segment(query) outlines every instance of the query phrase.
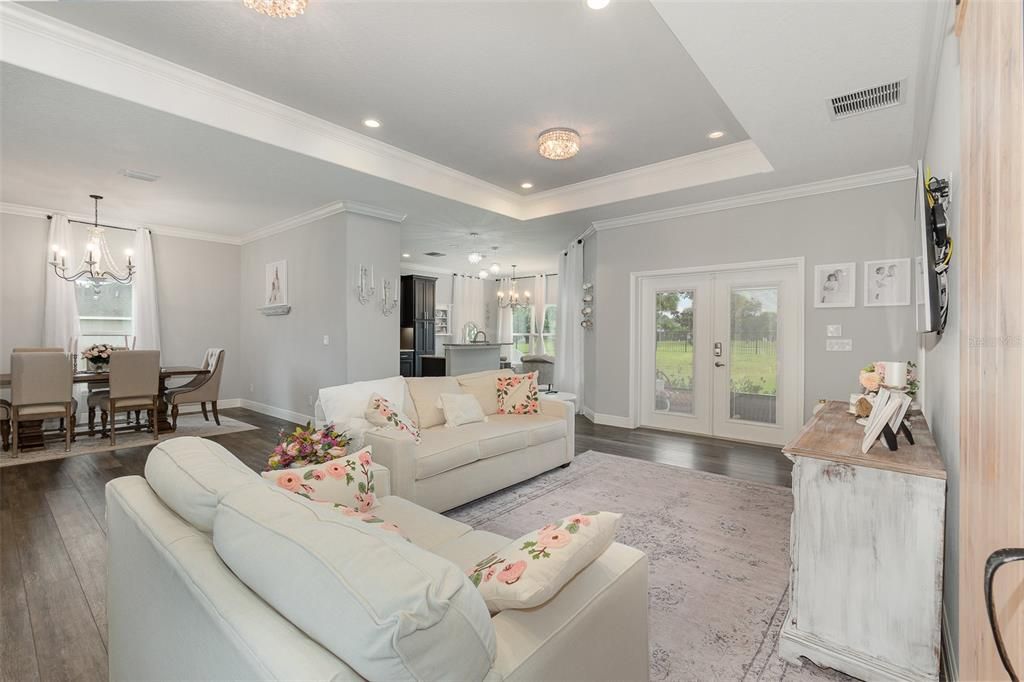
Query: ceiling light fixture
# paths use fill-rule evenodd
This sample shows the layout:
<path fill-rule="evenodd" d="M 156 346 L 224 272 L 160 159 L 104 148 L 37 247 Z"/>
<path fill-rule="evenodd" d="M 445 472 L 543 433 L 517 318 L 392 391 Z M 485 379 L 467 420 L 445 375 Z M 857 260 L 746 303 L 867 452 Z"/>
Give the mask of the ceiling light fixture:
<path fill-rule="evenodd" d="M 84 255 L 76 272 L 69 272 L 67 265 L 67 251 L 62 245 L 56 244 L 52 245 L 52 257 L 49 263 L 57 276 L 66 281 L 73 282 L 84 278 L 90 280 L 95 291 L 98 295 L 100 285 L 112 281 L 127 285 L 132 282 L 136 268 L 132 261 L 133 250 L 126 249 L 127 266 L 123 270 L 115 264 L 104 234 L 104 227 L 98 223 L 98 203 L 103 197 L 99 195 L 89 195 L 94 201 L 94 224 L 87 226 L 88 234 Z"/>
<path fill-rule="evenodd" d="M 484 280 L 482 279 L 487 279 L 488 275 L 488 271 L 485 269 L 481 269 L 478 274 L 479 279 Z"/>
<path fill-rule="evenodd" d="M 491 273 L 495 274 L 499 274 L 501 269 L 500 264 L 495 262 L 491 264 L 490 268 L 489 268 Z"/>
<path fill-rule="evenodd" d="M 587 0 L 586 4 L 590 9 L 597 10 L 603 9 L 609 5 L 610 0 Z"/>
<path fill-rule="evenodd" d="M 407 253 L 403 253 L 402 256 L 404 258 L 410 258 L 411 256 L 411 254 Z"/>
<path fill-rule="evenodd" d="M 531 295 L 529 291 L 525 291 L 522 295 L 523 303 L 520 299 L 520 294 L 518 290 L 517 279 L 515 275 L 516 269 L 516 265 L 512 265 L 512 277 L 505 280 L 505 285 L 499 283 L 499 288 L 497 292 L 497 299 L 499 308 L 512 308 L 512 310 L 528 307 L 531 302 Z"/>
<path fill-rule="evenodd" d="M 244 5 L 247 7 L 265 15 L 277 18 L 293 18 L 304 13 L 307 6 L 307 0 L 244 0 Z"/>
<path fill-rule="evenodd" d="M 381 125 L 380 121 L 375 119 L 369 118 L 363 121 L 364 126 L 371 128 L 379 128 Z"/>
<path fill-rule="evenodd" d="M 725 132 L 721 131 L 712 131 L 706 136 L 710 139 L 718 139 L 724 137 Z"/>
<path fill-rule="evenodd" d="M 529 182 L 524 182 L 520 185 L 522 189 L 529 189 L 533 188 L 533 183 Z"/>
<path fill-rule="evenodd" d="M 580 133 L 570 128 L 552 128 L 544 131 L 538 136 L 538 152 L 542 157 L 552 160 L 565 160 L 573 157 L 580 151 L 581 145 Z"/>
<path fill-rule="evenodd" d="M 483 259 L 483 255 L 478 252 L 472 252 L 467 257 L 469 262 L 474 265 L 480 263 Z"/>

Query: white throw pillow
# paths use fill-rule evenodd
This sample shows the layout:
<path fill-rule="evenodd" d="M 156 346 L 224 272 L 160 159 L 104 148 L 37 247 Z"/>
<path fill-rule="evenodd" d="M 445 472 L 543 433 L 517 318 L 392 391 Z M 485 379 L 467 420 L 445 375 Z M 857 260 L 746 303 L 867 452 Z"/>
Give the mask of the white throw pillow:
<path fill-rule="evenodd" d="M 366 512 L 377 506 L 375 475 L 382 470 L 387 474 L 387 470 L 373 465 L 370 446 L 356 452 L 342 456 L 321 464 L 315 464 L 303 467 L 265 471 L 260 476 L 277 486 L 316 501 L 332 502 L 354 508 L 360 512 Z"/>
<path fill-rule="evenodd" d="M 441 408 L 445 417 L 445 426 L 449 428 L 457 427 L 465 424 L 489 421 L 484 413 L 480 404 L 473 394 L 454 394 L 444 393 L 439 396 L 437 407 Z"/>
<path fill-rule="evenodd" d="M 343 428 L 354 418 L 363 418 L 367 403 L 374 393 L 385 396 L 399 412 L 403 410 L 406 392 L 405 379 L 399 376 L 383 379 L 323 388 L 319 389 L 319 398 L 327 421 Z"/>
<path fill-rule="evenodd" d="M 213 537 L 216 552 L 239 579 L 292 623 L 368 680 L 482 680 L 489 672 L 496 656 L 496 634 L 486 607 L 467 577 L 452 563 L 403 539 L 399 534 L 338 512 L 332 505 L 313 502 L 279 488 L 257 484 L 228 494 L 217 508 Z"/>
<path fill-rule="evenodd" d="M 572 515 L 523 536 L 483 559 L 467 571 L 471 581 L 477 585 L 491 612 L 495 613 L 505 609 L 522 609 L 536 607 L 546 602 L 577 574 L 602 554 L 613 541 L 621 515 L 609 512 L 587 512 Z"/>

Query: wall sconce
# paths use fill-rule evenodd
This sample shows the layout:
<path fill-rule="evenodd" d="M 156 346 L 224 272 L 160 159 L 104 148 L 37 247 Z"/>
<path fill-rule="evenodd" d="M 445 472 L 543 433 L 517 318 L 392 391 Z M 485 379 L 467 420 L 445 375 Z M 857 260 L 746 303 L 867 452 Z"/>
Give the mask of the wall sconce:
<path fill-rule="evenodd" d="M 372 265 L 368 268 L 360 263 L 359 268 L 359 274 L 356 288 L 357 298 L 362 305 L 366 305 L 371 300 L 375 293 L 373 266 Z M 367 274 L 369 274 L 369 282 L 367 285 Z"/>
<path fill-rule="evenodd" d="M 392 282 L 382 278 L 382 297 L 381 301 L 382 307 L 382 312 L 384 316 L 390 316 L 393 312 L 399 303 L 397 287 L 391 292 Z M 391 294 L 389 300 L 389 291 Z"/>
<path fill-rule="evenodd" d="M 593 322 L 592 318 L 593 310 L 593 284 L 589 282 L 582 285 L 583 292 L 582 301 L 584 305 L 581 310 L 582 319 L 580 324 L 585 330 L 589 330 L 593 328 Z"/>

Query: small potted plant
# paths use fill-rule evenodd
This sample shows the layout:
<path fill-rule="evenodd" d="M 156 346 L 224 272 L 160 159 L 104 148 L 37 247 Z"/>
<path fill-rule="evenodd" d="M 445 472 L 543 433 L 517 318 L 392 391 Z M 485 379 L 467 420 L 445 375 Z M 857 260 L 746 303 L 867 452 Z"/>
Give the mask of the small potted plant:
<path fill-rule="evenodd" d="M 89 371 L 96 372 L 101 372 L 106 371 L 110 361 L 110 357 L 114 350 L 114 346 L 107 344 L 94 344 L 86 349 L 81 353 L 81 357 L 86 361 Z"/>
<path fill-rule="evenodd" d="M 308 421 L 305 426 L 296 427 L 294 431 L 287 433 L 283 430 L 279 432 L 279 442 L 268 460 L 267 471 L 302 467 L 314 464 L 320 464 L 344 456 L 347 452 L 347 447 L 351 440 L 346 433 L 336 431 L 333 424 L 328 424 L 321 429 L 317 429 Z"/>

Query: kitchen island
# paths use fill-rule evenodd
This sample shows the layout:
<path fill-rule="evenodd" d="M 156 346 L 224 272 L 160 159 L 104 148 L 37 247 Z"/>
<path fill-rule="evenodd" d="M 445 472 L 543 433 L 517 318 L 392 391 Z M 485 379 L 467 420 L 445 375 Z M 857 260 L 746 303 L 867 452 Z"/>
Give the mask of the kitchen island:
<path fill-rule="evenodd" d="M 461 344 L 444 344 L 446 373 L 449 376 L 456 376 L 485 370 L 500 369 L 500 349 L 502 344 L 494 343 L 465 343 Z"/>

